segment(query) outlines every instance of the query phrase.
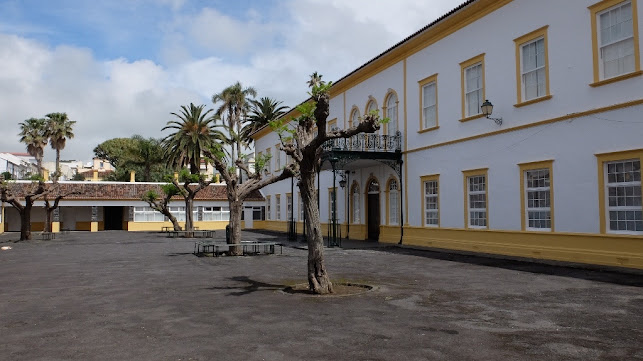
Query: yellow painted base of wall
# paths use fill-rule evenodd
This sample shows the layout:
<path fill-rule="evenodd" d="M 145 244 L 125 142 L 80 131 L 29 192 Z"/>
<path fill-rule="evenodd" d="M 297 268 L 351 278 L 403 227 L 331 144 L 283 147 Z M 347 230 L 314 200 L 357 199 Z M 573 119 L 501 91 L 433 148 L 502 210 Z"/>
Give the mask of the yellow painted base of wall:
<path fill-rule="evenodd" d="M 164 227 L 173 227 L 172 223 L 168 221 L 169 222 L 126 222 L 125 229 L 129 231 L 162 231 Z M 226 221 L 198 221 L 194 222 L 194 226 L 199 228 L 199 230 L 224 230 L 226 226 L 230 222 Z M 185 226 L 185 222 L 179 222 L 179 224 L 183 229 Z M 244 225 L 242 220 L 242 227 Z"/>
<path fill-rule="evenodd" d="M 97 232 L 98 230 L 98 222 L 91 222 L 90 227 L 90 231 L 93 232 Z"/>
<path fill-rule="evenodd" d="M 92 231 L 90 232 L 103 231 L 104 229 L 104 222 L 100 221 L 102 222 L 76 222 L 75 230 L 82 231 Z M 92 225 L 92 223 L 96 223 L 96 228 L 97 229 L 93 230 Z"/>
<path fill-rule="evenodd" d="M 630 268 L 643 269 L 643 236 L 547 232 L 535 232 L 433 228 L 425 228 L 404 226 L 403 245 L 414 246 L 518 257 Z M 400 238 L 400 226 L 380 226 L 380 243 L 398 244 Z M 255 221 L 255 228 L 283 232 L 287 232 L 287 221 Z M 366 238 L 367 230 L 366 225 L 351 225 L 349 238 L 361 240 Z M 327 236 L 327 224 L 322 224 L 323 235 Z M 345 236 L 346 225 L 342 224 L 342 236 Z M 304 228 L 298 221 L 298 234 Z"/>
<path fill-rule="evenodd" d="M 528 232 L 512 231 L 477 230 L 450 229 L 440 228 L 434 229 L 414 227 L 405 227 L 403 245 L 419 246 L 502 255 L 590 264 L 643 269 L 643 236 L 632 236 L 597 234 Z M 397 243 L 399 238 L 384 237 L 380 242 L 389 243 Z"/>

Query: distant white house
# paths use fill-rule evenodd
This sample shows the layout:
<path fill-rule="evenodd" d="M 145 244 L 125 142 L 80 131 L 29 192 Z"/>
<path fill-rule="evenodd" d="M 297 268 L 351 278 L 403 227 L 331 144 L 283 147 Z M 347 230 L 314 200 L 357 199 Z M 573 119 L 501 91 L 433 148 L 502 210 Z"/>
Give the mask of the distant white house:
<path fill-rule="evenodd" d="M 21 153 L 10 153 L 4 152 L 0 154 L 0 173 L 6 172 L 10 173 L 12 179 L 21 179 L 25 178 L 28 173 L 34 173 L 37 171 L 34 163 L 36 161 L 30 155 Z M 34 162 L 31 163 L 32 158 Z"/>

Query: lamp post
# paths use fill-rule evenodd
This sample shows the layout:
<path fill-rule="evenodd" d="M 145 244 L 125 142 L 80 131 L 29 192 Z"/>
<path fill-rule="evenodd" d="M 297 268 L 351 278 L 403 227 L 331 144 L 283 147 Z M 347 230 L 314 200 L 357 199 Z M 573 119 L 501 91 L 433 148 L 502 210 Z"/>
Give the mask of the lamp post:
<path fill-rule="evenodd" d="M 343 191 L 347 196 L 346 198 L 345 217 L 347 227 L 346 238 L 348 241 L 349 227 L 349 212 L 348 201 L 349 201 L 347 189 L 346 191 L 345 188 L 347 185 L 347 179 L 349 172 L 350 171 L 344 171 L 341 175 L 340 179 L 339 184 Z M 340 236 L 340 243 L 341 241 L 341 234 Z"/>
<path fill-rule="evenodd" d="M 294 219 L 294 177 L 291 177 L 291 185 L 290 208 L 289 222 L 288 233 L 288 237 L 289 241 L 297 241 L 297 237 L 295 224 Z"/>
<path fill-rule="evenodd" d="M 329 240 L 329 246 L 333 247 L 338 245 L 337 238 L 337 225 L 336 208 L 337 210 L 336 203 L 336 164 L 339 158 L 333 157 L 329 159 L 331 163 L 333 174 L 332 200 L 332 205 L 333 207 L 331 211 L 331 228 L 332 226 L 331 235 L 331 240 Z"/>

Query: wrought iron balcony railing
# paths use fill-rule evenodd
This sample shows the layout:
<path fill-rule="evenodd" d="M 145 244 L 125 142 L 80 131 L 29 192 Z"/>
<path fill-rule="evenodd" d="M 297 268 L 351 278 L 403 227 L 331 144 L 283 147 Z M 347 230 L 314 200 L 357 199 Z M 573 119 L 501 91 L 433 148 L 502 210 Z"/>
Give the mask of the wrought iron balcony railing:
<path fill-rule="evenodd" d="M 364 133 L 356 135 L 350 138 L 345 138 L 333 139 L 325 142 L 323 146 L 323 151 L 344 151 L 367 152 L 398 152 L 402 149 L 401 134 L 398 130 L 395 135 L 364 134 Z"/>

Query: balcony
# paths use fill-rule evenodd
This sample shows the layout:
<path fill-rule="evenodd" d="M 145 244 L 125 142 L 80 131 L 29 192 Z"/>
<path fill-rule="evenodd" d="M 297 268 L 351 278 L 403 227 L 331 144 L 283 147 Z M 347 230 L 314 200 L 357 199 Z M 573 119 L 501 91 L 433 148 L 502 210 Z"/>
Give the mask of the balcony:
<path fill-rule="evenodd" d="M 322 147 L 324 152 L 342 151 L 355 152 L 382 152 L 386 153 L 391 152 L 401 152 L 402 146 L 401 138 L 401 133 L 398 132 L 394 135 L 365 134 L 365 133 L 355 135 L 350 138 L 343 138 L 330 140 L 324 143 Z"/>
<path fill-rule="evenodd" d="M 335 139 L 325 142 L 322 148 L 322 170 L 352 170 L 380 165 L 383 164 L 391 167 L 399 174 L 401 166 L 402 156 L 402 137 L 399 131 L 394 135 L 366 134 L 364 133 L 348 138 Z"/>

